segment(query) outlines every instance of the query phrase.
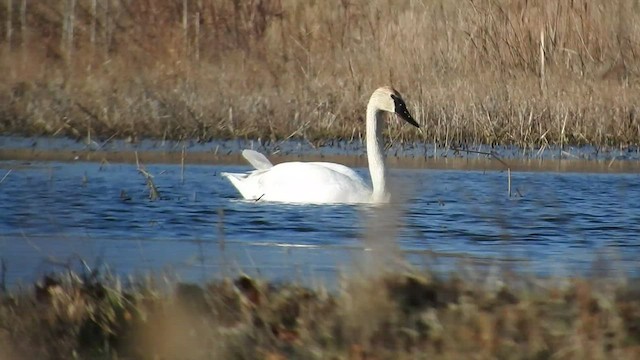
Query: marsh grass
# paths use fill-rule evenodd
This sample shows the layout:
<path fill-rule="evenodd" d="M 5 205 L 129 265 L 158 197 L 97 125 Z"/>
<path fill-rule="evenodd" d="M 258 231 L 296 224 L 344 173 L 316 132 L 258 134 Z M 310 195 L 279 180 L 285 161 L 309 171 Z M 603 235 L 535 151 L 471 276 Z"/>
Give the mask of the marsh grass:
<path fill-rule="evenodd" d="M 269 283 L 242 275 L 199 285 L 173 282 L 170 288 L 148 280 L 124 284 L 109 276 L 81 276 L 71 273 L 46 276 L 33 287 L 0 295 L 0 343 L 3 359 L 40 358 L 77 358 L 180 359 L 280 359 L 291 358 L 320 359 L 513 358 L 608 359 L 634 359 L 640 355 L 640 309 L 637 284 L 594 279 L 538 279 L 509 276 L 494 286 L 458 277 L 438 278 L 424 272 L 397 272 L 375 277 L 344 279 L 338 292 L 328 292 L 321 288 L 312 289 L 292 284 Z"/>
<path fill-rule="evenodd" d="M 362 139 L 364 128 L 362 119 L 367 98 L 378 85 L 391 84 L 401 91 L 424 130 L 418 133 L 393 124 L 387 132 L 395 142 L 422 141 L 445 146 L 468 144 L 514 144 L 525 148 L 589 144 L 599 147 L 637 147 L 640 131 L 637 109 L 639 99 L 640 12 L 636 1 L 505 1 L 475 0 L 464 1 L 368 0 L 305 3 L 291 0 L 227 1 L 185 1 L 57 0 L 28 2 L 6 1 L 0 12 L 3 21 L 0 69 L 5 76 L 0 86 L 0 130 L 4 132 L 81 137 L 138 139 L 144 137 L 179 139 L 248 138 L 273 141 L 293 136 L 319 145 L 328 139 Z"/>

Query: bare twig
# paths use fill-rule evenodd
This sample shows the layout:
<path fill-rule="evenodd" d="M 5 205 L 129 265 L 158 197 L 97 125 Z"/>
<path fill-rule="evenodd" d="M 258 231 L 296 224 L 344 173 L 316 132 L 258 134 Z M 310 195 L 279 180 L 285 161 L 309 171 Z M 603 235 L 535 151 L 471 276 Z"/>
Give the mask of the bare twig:
<path fill-rule="evenodd" d="M 456 147 L 451 147 L 451 151 L 452 150 L 459 152 L 473 153 L 478 154 L 490 156 L 499 162 L 505 167 L 507 171 L 508 181 L 508 196 L 510 197 L 512 196 L 511 185 L 511 169 L 509 165 L 503 160 L 493 151 L 489 152 L 479 151 L 475 150 L 463 149 Z"/>
<path fill-rule="evenodd" d="M 137 169 L 144 177 L 147 185 L 149 189 L 149 199 L 153 201 L 160 199 L 160 195 L 158 190 L 153 180 L 153 175 L 146 171 L 146 170 L 139 160 L 137 150 L 135 154 Z"/>
<path fill-rule="evenodd" d="M 183 144 L 182 148 L 181 159 L 181 183 L 184 183 L 185 162 L 185 147 Z"/>
<path fill-rule="evenodd" d="M 2 178 L 1 180 L 0 178 L 0 184 L 2 184 L 2 183 L 8 176 L 13 170 L 14 169 L 9 169 L 6 173 Z"/>

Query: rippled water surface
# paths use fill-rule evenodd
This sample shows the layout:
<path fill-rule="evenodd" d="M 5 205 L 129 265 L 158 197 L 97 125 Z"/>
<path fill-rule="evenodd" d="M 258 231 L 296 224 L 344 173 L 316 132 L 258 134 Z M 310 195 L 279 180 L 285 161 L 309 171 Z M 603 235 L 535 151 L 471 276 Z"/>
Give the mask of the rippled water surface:
<path fill-rule="evenodd" d="M 147 170 L 154 175 L 162 199 L 150 201 L 144 179 L 134 165 L 86 163 L 26 163 L 0 162 L 0 179 L 11 170 L 0 184 L 0 256 L 6 268 L 5 276 L 9 285 L 30 281 L 53 269 L 77 268 L 82 258 L 90 269 L 101 265 L 118 274 L 158 273 L 164 271 L 191 280 L 206 279 L 226 271 L 243 271 L 275 278 L 323 279 L 332 277 L 370 247 L 372 240 L 391 242 L 396 238 L 407 259 L 417 265 L 427 264 L 437 271 L 448 271 L 468 261 L 515 266 L 532 272 L 559 274 L 588 273 L 595 270 L 638 275 L 635 260 L 640 256 L 640 174 L 608 174 L 521 172 L 511 174 L 514 197 L 507 196 L 507 174 L 496 171 L 391 170 L 393 177 L 403 191 L 398 212 L 384 215 L 386 221 L 372 220 L 375 210 L 355 206 L 308 206 L 258 203 L 239 200 L 236 191 L 219 173 L 223 171 L 246 171 L 249 167 L 188 165 L 183 174 L 179 165 L 147 165 Z"/>

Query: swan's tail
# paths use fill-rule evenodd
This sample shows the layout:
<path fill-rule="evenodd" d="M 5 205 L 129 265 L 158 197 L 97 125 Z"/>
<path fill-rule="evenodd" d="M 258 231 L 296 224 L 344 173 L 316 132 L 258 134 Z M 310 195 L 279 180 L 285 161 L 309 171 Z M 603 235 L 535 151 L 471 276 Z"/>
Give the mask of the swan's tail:
<path fill-rule="evenodd" d="M 251 190 L 251 186 L 244 181 L 249 175 L 245 173 L 235 173 L 221 172 L 220 175 L 228 179 L 231 183 L 240 193 L 244 199 L 256 199 L 255 194 Z"/>
<path fill-rule="evenodd" d="M 229 180 L 232 184 L 240 193 L 244 199 L 250 199 L 254 200 L 262 198 L 264 194 L 262 187 L 259 183 L 259 175 L 268 171 L 274 166 L 263 154 L 253 150 L 246 149 L 242 151 L 242 156 L 256 169 L 248 173 L 234 173 L 222 172 L 221 175 Z"/>
<path fill-rule="evenodd" d="M 221 176 L 227 178 L 239 191 L 242 186 L 241 181 L 247 177 L 247 174 L 243 173 L 235 173 L 221 172 L 220 174 Z"/>
<path fill-rule="evenodd" d="M 220 175 L 227 178 L 231 177 L 246 178 L 247 174 L 245 173 L 237 173 L 221 172 Z"/>

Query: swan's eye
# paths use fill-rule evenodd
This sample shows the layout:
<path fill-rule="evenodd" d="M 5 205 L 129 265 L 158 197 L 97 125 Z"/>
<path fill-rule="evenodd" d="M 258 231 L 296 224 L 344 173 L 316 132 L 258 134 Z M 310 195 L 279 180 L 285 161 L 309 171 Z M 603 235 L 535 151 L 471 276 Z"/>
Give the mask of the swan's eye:
<path fill-rule="evenodd" d="M 416 127 L 419 127 L 419 125 L 413 118 L 409 112 L 404 101 L 399 97 L 394 95 L 395 94 L 391 94 L 391 96 L 394 101 L 394 110 L 396 114 L 397 114 L 403 119 L 412 125 Z"/>
<path fill-rule="evenodd" d="M 406 109 L 406 106 L 403 100 L 399 97 L 393 94 L 391 94 L 391 98 L 393 99 L 396 112 L 400 112 L 405 109 Z"/>

